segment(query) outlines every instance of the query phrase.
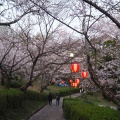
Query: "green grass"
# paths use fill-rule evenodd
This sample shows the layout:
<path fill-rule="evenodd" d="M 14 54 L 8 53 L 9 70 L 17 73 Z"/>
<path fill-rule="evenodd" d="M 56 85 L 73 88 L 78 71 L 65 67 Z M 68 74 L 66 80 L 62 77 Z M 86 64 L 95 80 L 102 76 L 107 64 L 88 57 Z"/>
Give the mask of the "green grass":
<path fill-rule="evenodd" d="M 51 85 L 47 87 L 44 91 L 44 93 L 50 93 L 48 92 L 56 93 L 62 90 L 64 90 L 68 89 L 66 90 L 71 89 L 67 86 L 64 87 L 55 85 Z"/>
<path fill-rule="evenodd" d="M 117 107 L 117 105 L 112 102 L 108 101 L 109 100 L 104 99 L 101 93 L 96 93 L 95 95 L 91 96 L 92 95 L 87 95 L 87 99 L 83 97 L 79 97 L 80 100 L 84 101 L 88 101 L 95 105 L 100 105 L 107 106 L 108 107 L 113 106 Z"/>
<path fill-rule="evenodd" d="M 73 99 L 68 98 L 66 99 L 64 99 L 63 109 L 65 118 L 71 120 L 80 120 L 78 119 L 83 120 L 118 120 L 120 117 L 120 112 L 116 110 L 113 110 L 107 107 L 100 107 L 93 104 L 93 103 L 86 99 L 82 100 L 83 99 L 71 98 Z"/>
<path fill-rule="evenodd" d="M 3 113 L 0 113 L 0 120 L 24 120 L 32 113 L 39 108 L 45 104 L 45 102 L 37 101 L 33 101 L 27 100 L 26 102 L 25 100 L 23 104 L 20 108 L 16 109 L 6 109 L 8 110 Z"/>
<path fill-rule="evenodd" d="M 47 93 L 52 92 L 54 94 L 58 92 L 59 91 L 67 89 L 71 89 L 70 88 L 66 86 L 67 87 L 63 87 L 55 85 L 51 85 L 47 87 L 43 92 L 49 94 Z M 28 90 L 32 90 L 36 92 L 40 92 L 40 87 L 39 86 L 34 84 L 34 86 L 33 87 L 29 87 Z"/>

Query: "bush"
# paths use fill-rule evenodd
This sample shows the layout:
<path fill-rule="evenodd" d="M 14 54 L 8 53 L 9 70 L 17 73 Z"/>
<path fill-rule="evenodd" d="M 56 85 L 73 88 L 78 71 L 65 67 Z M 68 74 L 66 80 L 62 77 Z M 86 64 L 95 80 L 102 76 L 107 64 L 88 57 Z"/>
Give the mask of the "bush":
<path fill-rule="evenodd" d="M 6 93 L 4 90 L 1 90 L 0 93 L 0 112 L 4 110 L 5 110 L 6 106 L 7 106 Z"/>
<path fill-rule="evenodd" d="M 20 88 L 22 85 L 18 82 L 12 82 L 10 85 L 11 88 Z"/>
<path fill-rule="evenodd" d="M 43 93 L 45 94 L 43 94 L 33 91 L 28 90 L 24 92 L 26 93 L 23 95 L 25 95 L 25 99 L 34 100 L 48 101 L 47 100 L 47 94 Z"/>
<path fill-rule="evenodd" d="M 93 92 L 92 91 L 88 91 L 87 94 L 93 96 Z"/>
<path fill-rule="evenodd" d="M 63 107 L 64 115 L 66 120 L 119 120 L 120 116 L 120 111 L 115 110 L 105 107 L 101 107 L 93 105 L 92 106 L 89 102 L 87 103 L 88 102 L 85 103 L 77 99 L 64 99 L 63 102 Z"/>
<path fill-rule="evenodd" d="M 24 101 L 24 93 L 22 91 L 15 89 L 11 89 L 7 91 L 7 106 L 10 108 L 17 108 L 21 106 L 22 104 L 23 99 Z"/>
<path fill-rule="evenodd" d="M 22 103 L 24 97 L 24 93 L 22 91 L 14 89 L 8 89 L 4 90 L 1 90 L 0 93 L 0 112 L 2 109 L 2 111 L 8 108 L 15 108 L 19 107 Z"/>
<path fill-rule="evenodd" d="M 23 92 L 19 90 L 10 88 L 10 89 L 1 90 L 0 93 L 0 111 L 2 111 L 8 108 L 17 108 L 21 106 L 23 101 L 24 99 L 24 101 L 29 99 L 30 100 L 36 100 L 36 101 L 38 100 L 43 101 L 47 101 L 47 96 L 46 94 L 42 94 L 32 91 L 29 90 L 25 92 Z"/>
<path fill-rule="evenodd" d="M 63 97 L 66 96 L 70 95 L 70 88 L 65 88 L 67 89 L 61 90 L 59 91 L 61 96 Z M 79 91 L 79 89 L 77 88 L 71 88 L 71 94 L 78 93 Z"/>

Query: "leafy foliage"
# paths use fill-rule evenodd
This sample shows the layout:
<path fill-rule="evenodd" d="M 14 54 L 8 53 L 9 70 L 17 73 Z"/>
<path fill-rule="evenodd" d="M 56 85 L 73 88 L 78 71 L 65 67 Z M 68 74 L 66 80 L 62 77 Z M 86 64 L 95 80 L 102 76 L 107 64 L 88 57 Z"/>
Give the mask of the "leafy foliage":
<path fill-rule="evenodd" d="M 81 100 L 75 99 L 64 99 L 64 106 L 63 104 L 64 115 L 67 120 L 76 120 L 80 119 L 85 120 L 103 120 L 107 119 L 114 120 L 119 120 L 120 114 L 120 112 L 115 110 L 113 110 L 109 108 L 105 107 L 101 107 L 93 105 L 89 104 L 91 103 L 84 102 L 86 103 L 79 101 Z"/>

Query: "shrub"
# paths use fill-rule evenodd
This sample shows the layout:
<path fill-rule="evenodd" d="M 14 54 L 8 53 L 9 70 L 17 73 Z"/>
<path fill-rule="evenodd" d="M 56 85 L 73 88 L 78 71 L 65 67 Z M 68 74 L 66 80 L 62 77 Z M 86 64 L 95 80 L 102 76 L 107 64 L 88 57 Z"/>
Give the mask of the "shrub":
<path fill-rule="evenodd" d="M 11 88 L 20 88 L 22 85 L 18 82 L 12 82 L 10 85 Z"/>
<path fill-rule="evenodd" d="M 11 89 L 7 91 L 7 97 L 6 95 L 7 103 L 7 107 L 12 108 L 16 108 L 20 107 L 24 98 L 24 93 L 22 91 L 15 89 Z"/>
<path fill-rule="evenodd" d="M 92 91 L 88 91 L 87 94 L 93 96 L 93 92 Z"/>
<path fill-rule="evenodd" d="M 0 93 L 0 110 L 4 110 L 8 108 L 15 108 L 19 107 L 22 103 L 22 101 L 24 97 L 24 93 L 22 91 L 15 89 L 4 89 L 6 90 L 1 90 Z"/>
<path fill-rule="evenodd" d="M 3 111 L 7 109 L 8 108 L 17 108 L 21 106 L 23 101 L 30 99 L 28 100 L 34 100 L 47 101 L 47 96 L 46 94 L 42 94 L 32 91 L 29 90 L 25 92 L 23 92 L 19 90 L 10 88 L 10 89 L 1 90 L 0 93 L 0 111 Z"/>
<path fill-rule="evenodd" d="M 4 110 L 5 110 L 6 106 L 7 106 L 6 93 L 4 90 L 1 90 L 0 93 L 0 112 Z"/>
<path fill-rule="evenodd" d="M 70 95 L 70 88 L 65 88 L 67 89 L 61 90 L 59 91 L 61 96 L 66 96 Z M 77 88 L 71 88 L 71 94 L 78 93 L 79 91 L 79 89 Z"/>
<path fill-rule="evenodd" d="M 105 107 L 101 107 L 93 105 L 88 102 L 87 104 L 87 102 L 85 103 L 77 99 L 78 100 L 74 99 L 76 100 L 72 99 L 64 99 L 63 102 L 63 107 L 64 115 L 66 119 L 67 120 L 119 120 L 120 116 L 120 111 L 115 110 Z"/>
<path fill-rule="evenodd" d="M 26 93 L 23 95 L 25 95 L 25 99 L 33 100 L 37 100 L 46 101 L 47 99 L 47 94 L 43 94 L 33 91 L 28 90 L 24 92 Z"/>

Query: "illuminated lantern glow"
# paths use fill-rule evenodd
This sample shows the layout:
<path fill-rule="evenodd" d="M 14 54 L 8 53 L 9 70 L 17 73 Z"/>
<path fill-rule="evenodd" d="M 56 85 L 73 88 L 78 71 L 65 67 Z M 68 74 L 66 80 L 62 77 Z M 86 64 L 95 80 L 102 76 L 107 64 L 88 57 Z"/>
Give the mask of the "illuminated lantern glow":
<path fill-rule="evenodd" d="M 75 83 L 72 83 L 73 88 L 75 85 Z"/>
<path fill-rule="evenodd" d="M 74 87 L 76 88 L 77 87 L 77 83 L 74 83 Z"/>
<path fill-rule="evenodd" d="M 75 81 L 75 83 L 80 84 L 80 80 L 77 78 Z"/>
<path fill-rule="evenodd" d="M 54 81 L 56 80 L 52 80 L 52 83 L 56 82 Z"/>
<path fill-rule="evenodd" d="M 64 81 L 61 81 L 61 84 L 64 84 Z"/>
<path fill-rule="evenodd" d="M 70 79 L 70 81 L 68 82 L 72 83 L 74 81 Z"/>
<path fill-rule="evenodd" d="M 74 86 L 74 83 L 71 83 L 71 86 Z"/>
<path fill-rule="evenodd" d="M 81 74 L 82 77 L 85 78 L 88 76 L 88 72 L 83 70 Z"/>
<path fill-rule="evenodd" d="M 77 83 L 72 83 L 72 86 L 76 88 L 77 87 Z"/>
<path fill-rule="evenodd" d="M 76 62 L 72 64 L 71 67 L 72 72 L 76 72 L 75 73 L 79 71 L 80 69 L 80 65 Z"/>

